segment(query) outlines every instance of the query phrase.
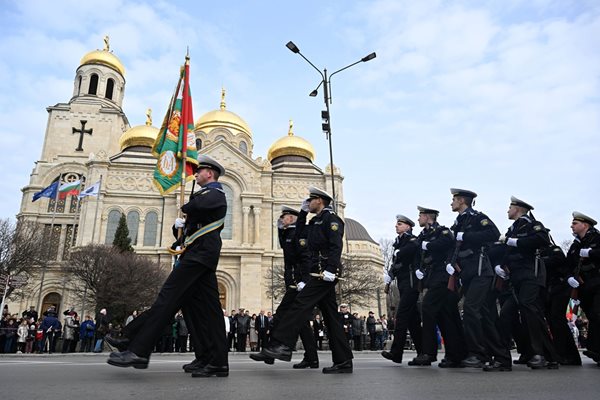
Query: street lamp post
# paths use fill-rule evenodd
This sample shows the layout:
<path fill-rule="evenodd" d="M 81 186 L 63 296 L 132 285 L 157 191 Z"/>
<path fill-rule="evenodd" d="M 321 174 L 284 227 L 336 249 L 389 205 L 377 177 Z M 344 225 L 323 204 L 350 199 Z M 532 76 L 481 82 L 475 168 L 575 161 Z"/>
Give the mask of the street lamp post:
<path fill-rule="evenodd" d="M 332 195 L 333 199 L 332 203 L 334 211 L 337 211 L 337 200 L 335 188 L 335 183 L 333 157 L 331 131 L 330 108 L 330 104 L 332 103 L 331 90 L 331 77 L 336 74 L 353 66 L 359 63 L 369 61 L 375 58 L 377 53 L 373 52 L 357 61 L 342 68 L 334 72 L 328 76 L 326 67 L 322 72 L 309 60 L 302 54 L 297 46 L 290 40 L 286 45 L 287 48 L 294 53 L 298 54 L 316 70 L 321 75 L 322 79 L 317 88 L 308 95 L 315 98 L 318 94 L 318 90 L 321 85 L 323 85 L 323 91 L 326 110 L 322 111 L 321 115 L 323 120 L 322 127 L 326 135 L 329 145 L 329 152 L 332 190 Z"/>

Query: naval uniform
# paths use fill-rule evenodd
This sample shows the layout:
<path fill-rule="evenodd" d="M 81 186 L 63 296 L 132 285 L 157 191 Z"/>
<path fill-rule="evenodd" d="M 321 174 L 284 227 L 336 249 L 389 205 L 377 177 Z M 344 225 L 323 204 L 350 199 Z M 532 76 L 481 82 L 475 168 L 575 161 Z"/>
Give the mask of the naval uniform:
<path fill-rule="evenodd" d="M 588 335 L 586 343 L 587 350 L 593 352 L 592 357 L 600 366 L 600 233 L 596 228 L 591 227 L 582 239 L 576 238 L 570 248 L 567 255 L 570 269 L 572 274 L 576 273 L 576 268 L 581 258 L 581 264 L 579 272 L 579 276 L 583 282 L 578 289 L 578 297 L 581 302 L 581 306 L 587 317 L 589 322 L 588 331 Z M 580 249 L 591 248 L 588 257 L 580 258 Z"/>
<path fill-rule="evenodd" d="M 449 276 L 445 268 L 450 252 L 454 246 L 454 239 L 451 230 L 435 222 L 429 227 L 422 230 L 418 237 L 418 241 L 421 247 L 422 242 L 428 242 L 427 249 L 417 253 L 417 262 L 423 261 L 421 265 L 417 264 L 420 270 L 425 273 L 424 282 L 424 287 L 428 289 L 423 299 L 422 306 L 423 334 L 423 354 L 429 356 L 432 362 L 437 356 L 437 344 L 436 325 L 439 327 L 445 342 L 446 360 L 453 363 L 458 363 L 465 358 L 466 350 L 462 325 L 457 305 L 459 300 L 458 293 L 448 290 L 448 280 Z"/>
<path fill-rule="evenodd" d="M 546 274 L 540 252 L 549 245 L 549 239 L 547 231 L 543 224 L 526 215 L 522 215 L 511 226 L 505 236 L 507 241 L 511 239 L 517 239 L 517 247 L 509 246 L 505 243 L 495 248 L 502 252 L 502 264 L 508 268 L 510 281 L 513 289 L 513 295 L 508 297 L 502 306 L 500 318 L 503 345 L 504 349 L 510 349 L 510 336 L 505 334 L 511 331 L 511 326 L 505 325 L 514 319 L 515 312 L 517 308 L 521 317 L 523 325 L 527 332 L 531 349 L 533 356 L 547 356 L 547 361 L 558 362 L 558 357 L 548 331 L 548 327 L 544 319 L 543 304 L 539 291 L 545 286 Z"/>
<path fill-rule="evenodd" d="M 341 364 L 353 358 L 352 352 L 344 334 L 343 327 L 339 318 L 335 289 L 337 281 L 331 282 L 320 279 L 311 279 L 297 295 L 293 304 L 282 320 L 272 336 L 275 341 L 292 348 L 296 341 L 300 327 L 312 317 L 313 308 L 317 305 L 323 314 L 324 322 L 327 328 L 329 343 L 334 364 Z M 311 272 L 319 272 L 326 271 L 338 275 L 341 271 L 341 257 L 343 245 L 344 222 L 327 207 L 310 220 L 309 224 L 305 226 L 307 211 L 301 211 L 296 222 L 299 237 L 306 238 L 306 243 L 309 250 L 309 263 Z"/>
<path fill-rule="evenodd" d="M 271 328 L 271 336 L 279 328 L 279 324 L 290 310 L 298 294 L 297 285 L 301 282 L 307 283 L 311 280 L 308 249 L 306 239 L 299 237 L 295 223 L 285 228 L 278 229 L 279 242 L 283 250 L 284 260 L 284 280 L 286 287 L 286 291 L 273 317 L 273 324 Z M 305 352 L 303 359 L 308 362 L 318 361 L 318 357 L 315 339 L 309 321 L 312 320 L 312 315 L 300 326 L 299 333 Z"/>
<path fill-rule="evenodd" d="M 219 182 L 211 182 L 194 194 L 189 202 L 182 207 L 182 211 L 187 215 L 184 232 L 185 237 L 189 237 L 201 229 L 211 224 L 217 224 L 217 228 L 199 237 L 188 245 L 161 289 L 155 302 L 149 310 L 143 327 L 130 342 L 129 350 L 141 357 L 149 357 L 153 347 L 165 326 L 182 306 L 190 322 L 189 326 L 193 335 L 204 334 L 208 352 L 207 361 L 214 366 L 227 366 L 227 347 L 223 314 L 219 298 L 216 270 L 222 244 L 220 233 L 223 225 L 218 226 L 218 221 L 225 218 L 227 207 L 225 195 Z"/>
<path fill-rule="evenodd" d="M 463 322 L 465 338 L 469 357 L 475 357 L 482 362 L 489 361 L 490 349 L 494 349 L 501 354 L 502 362 L 510 364 L 510 353 L 506 351 L 501 352 L 500 338 L 495 326 L 495 317 L 491 313 L 496 313 L 495 296 L 491 289 L 494 273 L 487 252 L 488 247 L 499 238 L 500 233 L 494 223 L 483 213 L 469 207 L 460 214 L 451 228 L 455 236 L 462 231 L 462 241 L 456 243 L 456 260 L 461 270 L 459 274 L 464 297 L 463 312 Z"/>
<path fill-rule="evenodd" d="M 417 287 L 417 279 L 414 273 L 414 263 L 416 255 L 419 251 L 419 244 L 416 237 L 409 232 L 405 232 L 397 237 L 393 244 L 394 254 L 393 259 L 393 263 L 388 273 L 391 278 L 396 280 L 400 298 L 395 317 L 394 339 L 390 351 L 392 354 L 392 360 L 401 363 L 408 330 L 418 355 L 422 353 L 422 338 L 421 317 L 417 305 L 419 294 Z"/>

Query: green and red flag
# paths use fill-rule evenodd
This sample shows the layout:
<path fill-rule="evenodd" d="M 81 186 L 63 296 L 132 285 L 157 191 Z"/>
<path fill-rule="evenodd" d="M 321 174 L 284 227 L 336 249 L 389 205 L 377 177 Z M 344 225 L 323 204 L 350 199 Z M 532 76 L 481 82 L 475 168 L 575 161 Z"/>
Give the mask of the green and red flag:
<path fill-rule="evenodd" d="M 180 77 L 158 135 L 151 152 L 158 159 L 153 178 L 154 183 L 162 195 L 166 195 L 179 188 L 181 184 L 193 179 L 194 170 L 198 164 L 192 105 L 192 100 L 189 82 L 189 57 L 186 56 L 186 63 L 181 69 Z"/>

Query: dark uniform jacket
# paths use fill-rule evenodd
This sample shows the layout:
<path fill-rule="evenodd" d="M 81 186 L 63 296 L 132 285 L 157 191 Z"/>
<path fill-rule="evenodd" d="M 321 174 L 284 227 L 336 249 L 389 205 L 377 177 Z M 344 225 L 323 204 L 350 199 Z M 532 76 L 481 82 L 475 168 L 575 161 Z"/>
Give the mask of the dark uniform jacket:
<path fill-rule="evenodd" d="M 506 240 L 513 238 L 517 239 L 517 247 L 509 246 L 505 243 L 495 247 L 495 251 L 499 251 L 502 255 L 498 257 L 501 261 L 500 264 L 508 267 L 510 274 L 510 281 L 515 282 L 531 279 L 536 280 L 541 286 L 545 286 L 546 280 L 546 274 L 543 262 L 541 262 L 541 251 L 548 247 L 550 243 L 549 237 L 546 229 L 541 222 L 537 221 L 526 215 L 523 215 L 515 221 L 506 233 Z M 538 253 L 540 257 L 536 260 Z M 536 272 L 536 264 L 537 266 L 537 275 Z"/>
<path fill-rule="evenodd" d="M 463 281 L 467 281 L 476 276 L 493 276 L 493 269 L 487 255 L 487 248 L 499 239 L 500 233 L 496 226 L 486 215 L 471 208 L 468 208 L 461 214 L 457 218 L 451 229 L 456 237 L 457 232 L 464 232 L 462 238 L 462 242 L 455 244 L 459 246 L 456 260 L 461 270 L 460 276 Z"/>
<path fill-rule="evenodd" d="M 324 208 L 321 212 L 312 218 L 307 226 L 305 226 L 307 212 L 303 211 L 300 212 L 296 224 L 298 228 L 302 227 L 299 237 L 306 237 L 306 242 L 309 250 L 310 264 L 311 272 L 321 272 L 326 270 L 331 273 L 341 275 L 341 257 L 343 245 L 344 223 L 330 208 Z"/>
<path fill-rule="evenodd" d="M 296 285 L 300 282 L 307 282 L 310 278 L 309 252 L 306 239 L 298 237 L 300 232 L 296 229 L 296 225 L 291 225 L 282 229 L 278 229 L 279 243 L 283 250 L 284 260 L 284 281 L 287 288 Z"/>
<path fill-rule="evenodd" d="M 591 228 L 582 239 L 576 238 L 571 245 L 567 255 L 568 263 L 568 267 L 570 271 L 569 276 L 573 276 L 575 273 L 580 260 L 579 254 L 581 249 L 591 248 L 588 258 L 583 258 L 581 261 L 579 276 L 583 281 L 582 289 L 588 290 L 600 286 L 600 232 L 595 228 Z"/>
<path fill-rule="evenodd" d="M 417 252 L 420 257 L 420 247 L 416 237 L 408 232 L 406 232 L 401 235 L 397 236 L 393 244 L 394 252 L 391 266 L 388 272 L 389 276 L 393 279 L 397 279 L 399 285 L 403 282 L 412 282 L 413 284 L 417 281 L 414 275 L 414 264 Z"/>
<path fill-rule="evenodd" d="M 567 289 L 567 285 L 566 281 L 569 276 L 569 270 L 567 260 L 561 248 L 554 244 L 542 249 L 541 254 L 546 273 L 546 286 L 549 294 L 553 294 L 562 290 Z"/>
<path fill-rule="evenodd" d="M 430 288 L 442 286 L 447 286 L 449 275 L 447 274 L 445 266 L 449 258 L 449 254 L 454 245 L 454 238 L 452 233 L 449 228 L 440 225 L 436 222 L 428 228 L 423 229 L 418 237 L 419 249 L 424 241 L 428 241 L 427 250 L 418 251 L 415 258 L 418 268 L 425 274 L 424 281 L 425 287 Z"/>
<path fill-rule="evenodd" d="M 188 237 L 193 234 L 199 229 L 209 224 L 225 217 L 227 209 L 227 204 L 225 194 L 220 183 L 216 182 L 211 182 L 194 194 L 189 202 L 182 206 L 182 210 L 186 215 L 186 221 L 184 231 L 184 236 Z M 216 270 L 222 244 L 220 233 L 223 227 L 221 227 L 206 234 L 198 238 L 190 244 L 181 257 L 182 261 L 197 263 L 212 269 Z"/>

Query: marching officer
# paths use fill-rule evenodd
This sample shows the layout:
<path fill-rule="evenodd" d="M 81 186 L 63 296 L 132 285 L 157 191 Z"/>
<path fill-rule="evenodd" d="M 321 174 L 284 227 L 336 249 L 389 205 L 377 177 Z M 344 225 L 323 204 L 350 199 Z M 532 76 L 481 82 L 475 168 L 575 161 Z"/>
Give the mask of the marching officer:
<path fill-rule="evenodd" d="M 535 369 L 545 368 L 558 369 L 558 356 L 551 341 L 540 300 L 540 291 L 545 286 L 546 278 L 545 268 L 541 259 L 541 251 L 549 246 L 550 242 L 548 232 L 541 222 L 535 220 L 531 214 L 533 206 L 513 196 L 507 213 L 509 219 L 514 221 L 505 236 L 506 242 L 494 248 L 501 263 L 495 267 L 496 274 L 503 279 L 510 279 L 515 294 L 507 298 L 502 307 L 500 314 L 500 321 L 510 321 L 517 307 L 529 337 L 531 350 L 533 355 L 527 363 L 530 368 Z M 487 371 L 507 370 L 508 366 L 498 359 L 499 354 L 494 354 L 495 360 L 483 369 Z M 504 350 L 510 350 L 510 326 L 503 326 L 501 330 Z"/>
<path fill-rule="evenodd" d="M 341 269 L 341 256 L 343 245 L 344 222 L 329 208 L 332 198 L 326 191 L 313 187 L 309 187 L 310 196 L 303 204 L 297 222 L 300 237 L 306 237 L 307 244 L 309 251 L 311 272 L 320 274 L 321 279 L 310 279 L 298 294 L 291 308 L 281 321 L 272 336 L 272 342 L 268 348 L 264 348 L 261 353 L 269 357 L 287 361 L 291 361 L 291 349 L 295 342 L 301 325 L 311 318 L 314 306 L 318 306 L 322 313 L 328 330 L 329 345 L 332 352 L 333 366 L 325 368 L 321 371 L 326 374 L 343 373 L 352 373 L 353 369 L 352 361 L 353 355 L 345 336 L 338 312 L 335 289 Z M 316 214 L 310 221 L 309 225 L 305 227 L 306 217 L 309 211 Z"/>
<path fill-rule="evenodd" d="M 422 344 L 422 353 L 409 362 L 408 365 L 429 365 L 437 359 L 437 345 L 436 324 L 440 329 L 445 342 L 446 357 L 438 366 L 444 368 L 453 368 L 460 367 L 460 363 L 466 356 L 463 332 L 457 305 L 459 299 L 457 293 L 448 290 L 448 282 L 449 276 L 446 270 L 446 264 L 454 244 L 454 239 L 451 230 L 437 223 L 439 211 L 419 206 L 419 224 L 423 229 L 418 237 L 419 246 L 421 250 L 418 257 L 418 268 L 415 272 L 417 279 L 422 280 L 427 291 L 423 298 L 422 305 L 422 319 L 423 323 Z"/>
<path fill-rule="evenodd" d="M 278 233 L 280 245 L 283 250 L 284 260 L 284 280 L 286 291 L 277 309 L 272 323 L 271 334 L 278 328 L 279 323 L 291 307 L 299 292 L 303 290 L 307 282 L 311 279 L 310 272 L 309 256 L 306 238 L 297 236 L 296 223 L 299 212 L 291 207 L 283 206 L 278 224 Z M 319 363 L 315 339 L 308 319 L 301 326 L 299 333 L 305 352 L 303 360 L 292 367 L 296 369 L 319 368 Z M 263 353 L 251 354 L 250 358 L 256 361 L 263 361 L 267 364 L 273 364 L 274 358 L 266 357 Z"/>
<path fill-rule="evenodd" d="M 568 283 L 572 288 L 577 289 L 581 305 L 589 321 L 587 344 L 587 349 L 583 354 L 593 359 L 600 367 L 600 232 L 595 228 L 596 220 L 580 212 L 574 212 L 571 226 L 575 239 L 568 252 L 567 256 L 572 275 L 568 279 Z"/>
<path fill-rule="evenodd" d="M 176 225 L 184 223 L 184 233 L 183 250 L 176 265 L 165 282 L 155 302 L 149 310 L 144 325 L 130 341 L 126 351 L 111 353 L 107 362 L 111 365 L 122 367 L 147 368 L 152 350 L 163 329 L 183 304 L 189 305 L 187 312 L 190 322 L 194 325 L 206 324 L 206 328 L 196 328 L 191 332 L 205 332 L 210 354 L 209 363 L 202 369 L 192 373 L 193 377 L 229 376 L 224 318 L 219 299 L 216 271 L 222 244 L 220 233 L 222 229 L 227 209 L 225 194 L 218 180 L 225 173 L 225 169 L 215 160 L 205 155 L 199 155 L 195 174 L 196 182 L 203 188 L 195 193 L 190 201 L 181 207 L 186 217 L 185 221 L 177 220 Z"/>
<path fill-rule="evenodd" d="M 398 235 L 393 243 L 394 253 L 391 267 L 384 275 L 385 291 L 388 292 L 390 285 L 395 278 L 400 296 L 395 318 L 394 339 L 390 351 L 382 351 L 381 356 L 396 363 L 401 363 L 407 332 L 410 331 L 410 335 L 418 354 L 422 354 L 422 339 L 421 318 L 417 306 L 419 294 L 414 264 L 416 256 L 420 249 L 417 239 L 411 232 L 415 224 L 412 220 L 403 215 L 396 215 L 396 231 Z"/>
<path fill-rule="evenodd" d="M 460 362 L 463 367 L 482 368 L 489 359 L 488 348 L 495 347 L 499 352 L 501 348 L 500 339 L 494 323 L 496 318 L 492 318 L 490 312 L 496 312 L 495 297 L 491 292 L 491 287 L 494 275 L 487 253 L 488 248 L 499 238 L 500 233 L 495 225 L 487 215 L 472 208 L 474 200 L 477 196 L 475 192 L 462 189 L 451 188 L 452 200 L 451 209 L 459 214 L 454 224 L 451 228 L 456 239 L 455 250 L 451 261 L 445 268 L 450 277 L 458 272 L 456 266 L 460 268 L 459 276 L 462 284 L 462 293 L 464 297 L 463 310 L 463 326 L 468 353 L 468 357 Z M 510 364 L 511 360 L 509 352 L 502 352 L 503 362 Z M 453 291 L 458 288 L 448 288 Z"/>

